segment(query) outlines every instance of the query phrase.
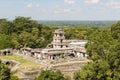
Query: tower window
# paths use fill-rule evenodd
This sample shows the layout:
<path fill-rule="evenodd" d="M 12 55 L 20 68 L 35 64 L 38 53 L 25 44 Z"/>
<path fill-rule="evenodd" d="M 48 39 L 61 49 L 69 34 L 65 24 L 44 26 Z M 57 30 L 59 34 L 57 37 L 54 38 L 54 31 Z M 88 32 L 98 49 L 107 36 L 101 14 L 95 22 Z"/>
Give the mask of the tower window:
<path fill-rule="evenodd" d="M 61 38 L 63 35 L 64 34 L 60 34 Z"/>
<path fill-rule="evenodd" d="M 62 43 L 63 41 L 61 38 L 60 42 Z"/>
<path fill-rule="evenodd" d="M 63 45 L 61 45 L 61 48 L 63 48 Z"/>

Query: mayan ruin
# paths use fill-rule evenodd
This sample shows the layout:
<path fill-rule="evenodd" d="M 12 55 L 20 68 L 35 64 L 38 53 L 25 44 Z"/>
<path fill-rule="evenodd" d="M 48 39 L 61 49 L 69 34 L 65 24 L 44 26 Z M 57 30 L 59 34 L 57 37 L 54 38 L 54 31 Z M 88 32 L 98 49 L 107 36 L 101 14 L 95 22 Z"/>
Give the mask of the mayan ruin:
<path fill-rule="evenodd" d="M 0 0 L 0 11 L 1 9 L 0 16 L 0 80 L 120 80 L 120 9 L 120 0 Z"/>
<path fill-rule="evenodd" d="M 22 54 L 28 56 L 38 59 L 43 60 L 45 59 L 54 60 L 56 61 L 62 59 L 62 58 L 67 60 L 68 59 L 74 59 L 72 58 L 80 59 L 84 59 L 88 56 L 84 53 L 86 53 L 86 51 L 84 47 L 87 42 L 88 41 L 82 40 L 66 40 L 64 34 L 64 30 L 63 29 L 59 29 L 55 30 L 53 38 L 53 40 L 50 45 L 49 43 L 47 47 L 43 49 L 39 49 L 38 47 L 38 49 L 26 48 L 22 48 L 19 50 L 17 50 L 18 55 L 19 54 Z M 2 55 L 13 55 L 11 54 L 12 52 L 14 56 L 14 51 L 16 51 L 11 49 L 7 49 L 5 50 L 1 50 L 0 53 Z"/>
<path fill-rule="evenodd" d="M 0 50 L 0 55 L 4 56 L 8 56 L 11 55 L 21 57 L 28 60 L 32 61 L 36 63 L 42 64 L 44 69 L 55 69 L 54 67 L 50 67 L 50 66 L 46 64 L 53 64 L 65 62 L 76 61 L 86 61 L 87 59 L 86 51 L 85 48 L 85 44 L 88 42 L 85 40 L 66 40 L 65 36 L 64 35 L 64 29 L 58 29 L 54 31 L 53 41 L 44 48 L 40 49 L 42 48 L 31 49 L 33 48 L 22 48 L 18 50 L 16 49 L 10 49 Z M 18 64 L 10 61 L 8 61 L 5 63 L 9 63 L 11 66 L 16 64 Z"/>

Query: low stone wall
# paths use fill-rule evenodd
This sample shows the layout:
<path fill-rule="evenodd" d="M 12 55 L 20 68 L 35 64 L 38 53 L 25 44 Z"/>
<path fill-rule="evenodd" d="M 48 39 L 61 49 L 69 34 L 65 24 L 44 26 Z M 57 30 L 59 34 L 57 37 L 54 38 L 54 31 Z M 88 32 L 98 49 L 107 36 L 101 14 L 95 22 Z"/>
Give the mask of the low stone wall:
<path fill-rule="evenodd" d="M 20 70 L 17 70 L 17 73 L 21 75 L 27 77 L 25 78 L 30 78 L 34 77 L 39 74 L 39 71 L 28 72 L 24 72 Z"/>
<path fill-rule="evenodd" d="M 18 70 L 15 72 L 23 76 L 25 78 L 21 78 L 18 80 L 34 80 L 34 79 L 38 74 L 39 76 L 39 71 L 28 72 L 24 72 L 20 70 Z"/>
<path fill-rule="evenodd" d="M 18 79 L 21 80 L 34 80 L 31 78 L 20 78 L 22 79 Z"/>
<path fill-rule="evenodd" d="M 73 75 L 75 71 L 81 70 L 82 67 L 86 64 L 87 64 L 87 60 L 86 62 L 78 62 L 69 64 L 61 65 L 56 65 L 51 67 L 51 70 L 59 70 L 64 74 L 71 77 L 72 80 L 73 80 Z"/>

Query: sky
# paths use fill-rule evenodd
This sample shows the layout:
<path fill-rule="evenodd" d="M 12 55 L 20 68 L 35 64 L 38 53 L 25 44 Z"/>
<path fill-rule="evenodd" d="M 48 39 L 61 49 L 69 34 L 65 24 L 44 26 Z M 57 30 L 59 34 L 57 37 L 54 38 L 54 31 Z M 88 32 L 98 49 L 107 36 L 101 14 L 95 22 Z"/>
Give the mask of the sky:
<path fill-rule="evenodd" d="M 39 20 L 120 20 L 120 0 L 0 0 L 0 18 L 8 18 L 6 19 L 11 20 L 16 19 L 14 18 L 18 16 L 31 17 L 32 19 Z"/>

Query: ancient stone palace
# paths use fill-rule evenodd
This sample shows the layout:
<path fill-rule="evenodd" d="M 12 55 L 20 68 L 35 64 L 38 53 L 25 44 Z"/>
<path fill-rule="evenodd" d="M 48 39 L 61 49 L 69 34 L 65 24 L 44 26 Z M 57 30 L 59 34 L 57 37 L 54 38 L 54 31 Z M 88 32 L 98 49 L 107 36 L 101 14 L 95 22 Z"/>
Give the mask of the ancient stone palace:
<path fill-rule="evenodd" d="M 52 60 L 66 59 L 70 59 L 75 58 L 82 59 L 86 58 L 87 55 L 86 54 L 85 55 L 86 51 L 84 47 L 87 42 L 86 40 L 67 40 L 64 35 L 64 33 L 65 33 L 63 29 L 58 29 L 56 30 L 55 30 L 53 38 L 53 41 L 49 44 L 48 44 L 46 48 L 41 49 L 41 48 L 34 49 L 30 48 L 22 48 L 18 51 L 7 50 L 2 50 L 0 51 L 0 55 L 6 55 L 10 53 L 12 53 L 9 51 L 12 51 L 13 55 L 15 53 L 21 54 L 32 57 L 38 59 L 42 60 L 46 59 L 49 60 L 47 59 Z"/>

